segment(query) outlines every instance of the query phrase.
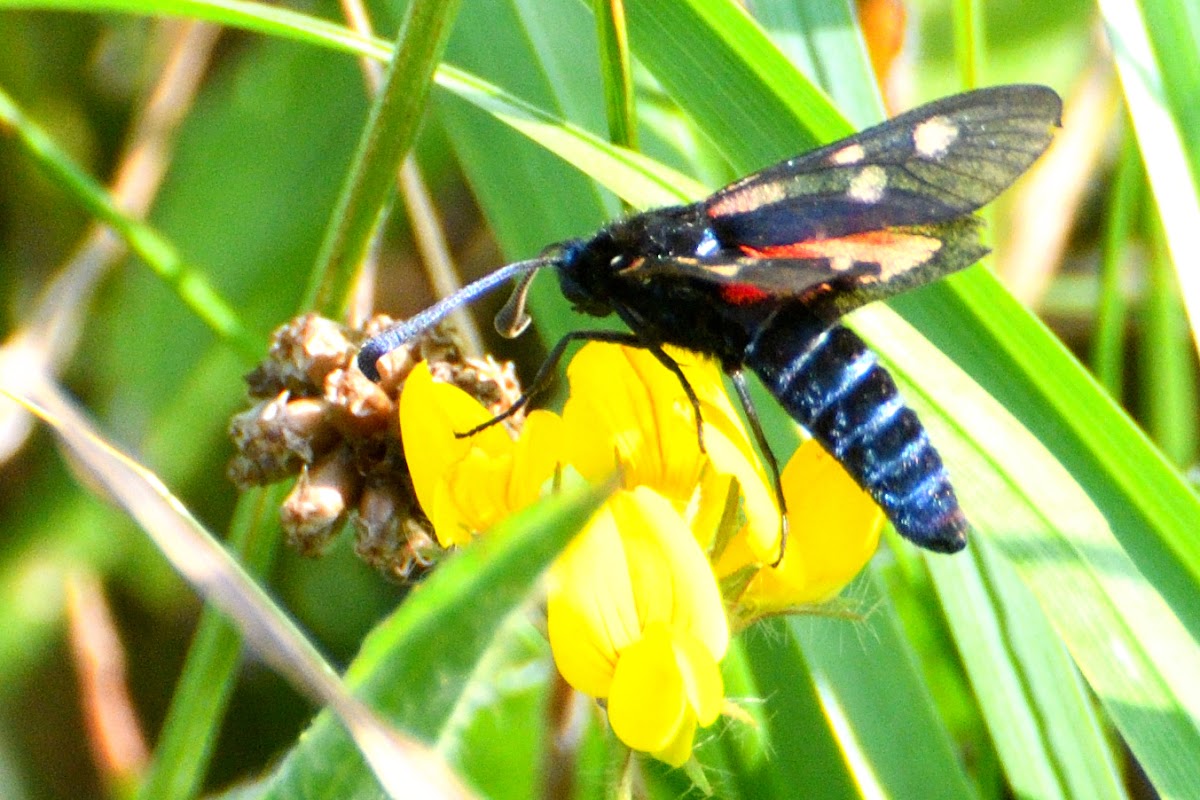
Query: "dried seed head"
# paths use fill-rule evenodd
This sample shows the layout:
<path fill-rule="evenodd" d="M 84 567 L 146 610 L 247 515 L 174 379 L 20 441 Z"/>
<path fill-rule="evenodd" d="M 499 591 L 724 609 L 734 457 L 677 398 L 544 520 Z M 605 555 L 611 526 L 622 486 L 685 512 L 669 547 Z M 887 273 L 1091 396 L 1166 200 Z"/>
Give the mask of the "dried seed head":
<path fill-rule="evenodd" d="M 394 323 L 384 315 L 373 317 L 359 330 L 351 330 L 311 313 L 283 325 L 273 334 L 268 358 L 247 377 L 251 395 L 263 400 L 231 420 L 230 435 L 238 451 L 229 467 L 229 477 L 241 488 L 274 482 L 292 475 L 301 476 L 280 510 L 289 541 L 306 555 L 318 555 L 350 518 L 354 520 L 359 555 L 389 576 L 406 580 L 418 577 L 443 553 L 415 500 L 399 436 L 396 405 L 404 380 L 420 360 L 428 361 L 435 376 L 468 392 L 495 413 L 505 410 L 521 392 L 511 364 L 501 364 L 492 359 L 464 359 L 452 336 L 441 330 L 430 331 L 379 360 L 380 383 L 371 383 L 353 363 L 360 343 Z M 519 414 L 509 425 L 519 425 Z"/>
<path fill-rule="evenodd" d="M 288 391 L 281 391 L 279 395 L 235 416 L 231 421 L 229 430 L 230 436 L 238 450 L 228 469 L 229 478 L 241 488 L 273 482 L 295 473 L 305 464 L 310 464 L 336 441 L 335 431 L 329 426 L 330 405 L 322 399 L 312 398 L 289 399 Z"/>
<path fill-rule="evenodd" d="M 367 487 L 363 493 L 355 520 L 356 542 L 356 553 L 368 563 L 385 573 L 402 581 L 416 580 L 435 564 L 445 552 L 437 543 L 432 533 L 432 527 L 411 501 L 411 486 L 406 486 L 403 492 L 394 486 L 375 484 Z"/>
<path fill-rule="evenodd" d="M 290 544 L 305 555 L 319 555 L 345 523 L 348 509 L 356 502 L 359 491 L 359 477 L 354 468 L 352 455 L 348 447 L 342 447 L 327 456 L 310 469 L 305 468 L 281 507 L 282 524 Z"/>
<path fill-rule="evenodd" d="M 335 410 L 332 422 L 348 437 L 358 436 L 363 437 L 395 427 L 396 407 L 392 400 L 382 389 L 356 369 L 336 369 L 327 375 L 323 386 L 325 399 Z"/>
<path fill-rule="evenodd" d="M 285 389 L 304 395 L 309 387 L 321 385 L 332 370 L 349 366 L 358 347 L 358 342 L 350 339 L 343 327 L 332 321 L 310 313 L 297 318 L 282 326 L 273 333 L 267 361 L 246 377 L 252 396 L 268 396 Z"/>

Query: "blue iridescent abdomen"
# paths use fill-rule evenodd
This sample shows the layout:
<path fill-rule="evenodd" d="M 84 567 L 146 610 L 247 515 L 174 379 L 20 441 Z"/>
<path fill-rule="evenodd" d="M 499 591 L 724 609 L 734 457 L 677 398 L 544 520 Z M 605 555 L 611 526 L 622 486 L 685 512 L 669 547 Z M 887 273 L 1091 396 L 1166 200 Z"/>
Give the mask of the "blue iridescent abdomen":
<path fill-rule="evenodd" d="M 841 325 L 824 323 L 799 304 L 783 308 L 760 329 L 747 352 L 745 364 L 755 371 L 786 411 L 831 453 L 883 509 L 900 534 L 922 546 L 940 552 L 955 552 L 965 547 L 968 526 L 941 459 L 914 411 L 905 405 L 892 378 L 879 363 L 876 356 L 856 334 Z"/>

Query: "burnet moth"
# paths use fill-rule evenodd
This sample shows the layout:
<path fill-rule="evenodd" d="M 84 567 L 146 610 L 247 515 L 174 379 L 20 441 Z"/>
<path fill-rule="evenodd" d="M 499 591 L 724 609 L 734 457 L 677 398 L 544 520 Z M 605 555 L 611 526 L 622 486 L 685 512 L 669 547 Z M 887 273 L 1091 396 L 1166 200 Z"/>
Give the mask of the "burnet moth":
<path fill-rule="evenodd" d="M 837 323 L 841 316 L 862 305 L 927 283 L 973 264 L 988 252 L 979 239 L 981 220 L 972 214 L 1012 184 L 1047 148 L 1060 121 L 1061 100 L 1052 89 L 1035 85 L 1012 85 L 977 90 L 938 100 L 827 146 L 787 160 L 735 182 L 698 203 L 649 211 L 616 221 L 591 237 L 550 245 L 539 258 L 508 265 L 364 343 L 357 362 L 364 374 L 377 380 L 376 360 L 455 310 L 517 276 L 522 280 L 495 322 L 501 332 L 515 337 L 527 326 L 524 295 L 536 269 L 554 268 L 565 296 L 581 312 L 599 317 L 616 313 L 630 332 L 578 331 L 567 335 L 553 348 L 518 408 L 549 379 L 570 342 L 596 339 L 647 349 L 681 381 L 699 422 L 699 403 L 675 361 L 661 349 L 667 343 L 715 358 L 732 379 L 765 460 L 772 469 L 781 506 L 778 469 L 749 400 L 743 369 L 753 370 L 784 409 L 830 452 L 883 509 L 899 533 L 929 551 L 952 553 L 965 547 L 968 526 L 942 461 L 914 411 L 906 406 L 893 380 L 858 335 Z"/>

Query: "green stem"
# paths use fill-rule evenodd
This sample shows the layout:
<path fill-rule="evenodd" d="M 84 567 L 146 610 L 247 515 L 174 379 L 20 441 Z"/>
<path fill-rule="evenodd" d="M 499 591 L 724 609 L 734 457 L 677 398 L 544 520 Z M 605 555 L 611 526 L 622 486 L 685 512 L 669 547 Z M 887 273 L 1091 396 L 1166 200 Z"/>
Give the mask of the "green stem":
<path fill-rule="evenodd" d="M 328 227 L 306 297 L 305 306 L 331 317 L 339 317 L 348 302 L 357 268 L 365 252 L 377 219 L 389 201 L 400 165 L 416 138 L 433 75 L 442 56 L 461 0 L 414 0 L 409 4 L 380 93 L 376 98 L 336 208 Z"/>
<path fill-rule="evenodd" d="M 242 641 L 239 630 L 210 604 L 204 609 L 155 749 L 155 757 L 138 794 L 139 800 L 184 800 L 198 795 L 236 680 Z M 242 494 L 235 510 L 229 543 L 232 550 L 239 555 L 248 572 L 254 575 L 266 574 L 274 560 L 279 531 L 277 510 L 286 486 L 276 486 L 269 489 L 255 489 Z"/>
<path fill-rule="evenodd" d="M 615 144 L 631 149 L 637 149 L 637 139 L 634 97 L 629 48 L 625 17 L 624 0 L 594 0 L 593 7 L 597 24 L 601 72 L 604 83 L 605 100 L 610 140 Z"/>

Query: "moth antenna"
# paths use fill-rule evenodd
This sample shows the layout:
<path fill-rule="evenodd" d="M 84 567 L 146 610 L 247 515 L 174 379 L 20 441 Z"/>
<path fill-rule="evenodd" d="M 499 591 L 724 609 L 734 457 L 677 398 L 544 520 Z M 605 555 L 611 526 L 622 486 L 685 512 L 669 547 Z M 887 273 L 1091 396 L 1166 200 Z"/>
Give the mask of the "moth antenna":
<path fill-rule="evenodd" d="M 527 296 L 533 280 L 536 276 L 538 270 L 532 270 L 521 277 L 509 299 L 496 315 L 494 322 L 495 328 L 500 335 L 510 339 L 520 336 L 533 320 L 526 310 Z"/>
<path fill-rule="evenodd" d="M 517 276 L 521 276 L 553 263 L 552 258 L 540 257 L 506 265 L 468 285 L 408 319 L 389 328 L 366 341 L 361 348 L 357 357 L 358 368 L 371 380 L 378 381 L 379 375 L 376 363 L 379 358 L 396 349 L 441 321 L 455 310 L 476 300 Z"/>

